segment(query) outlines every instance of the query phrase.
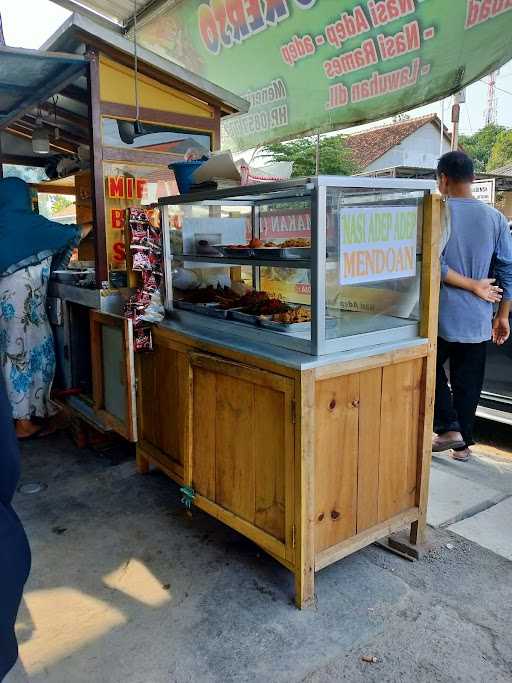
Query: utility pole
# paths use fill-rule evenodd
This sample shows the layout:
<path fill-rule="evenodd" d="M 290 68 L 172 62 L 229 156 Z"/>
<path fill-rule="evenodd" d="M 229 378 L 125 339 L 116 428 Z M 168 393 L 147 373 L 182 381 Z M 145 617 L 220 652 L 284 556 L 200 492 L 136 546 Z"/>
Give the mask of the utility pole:
<path fill-rule="evenodd" d="M 315 171 L 315 175 L 319 176 L 320 166 L 320 132 L 318 129 L 316 136 L 316 150 Z"/>
<path fill-rule="evenodd" d="M 496 70 L 489 75 L 487 102 L 487 107 L 485 111 L 485 116 L 484 118 L 485 126 L 493 125 L 497 124 L 497 101 L 496 80 L 500 70 Z"/>
<path fill-rule="evenodd" d="M 4 37 L 2 20 L 1 13 L 0 14 L 0 46 L 6 46 L 5 37 Z"/>
<path fill-rule="evenodd" d="M 453 98 L 452 107 L 452 129 L 451 150 L 454 151 L 458 150 L 459 129 L 460 113 L 460 105 L 466 101 L 465 90 L 463 90 L 458 93 L 454 94 Z"/>
<path fill-rule="evenodd" d="M 444 108 L 445 102 L 443 98 L 441 101 L 441 127 L 440 142 L 439 157 L 443 156 L 444 150 L 444 127 L 445 129 L 444 120 L 445 122 L 444 116 L 445 106 Z"/>

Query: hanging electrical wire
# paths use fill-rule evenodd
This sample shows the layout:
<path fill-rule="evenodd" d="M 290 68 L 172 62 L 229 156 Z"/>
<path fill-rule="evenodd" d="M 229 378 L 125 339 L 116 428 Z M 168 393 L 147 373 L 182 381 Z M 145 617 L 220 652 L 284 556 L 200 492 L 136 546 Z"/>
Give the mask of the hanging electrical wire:
<path fill-rule="evenodd" d="M 139 92 L 138 73 L 138 57 L 137 34 L 137 0 L 134 0 L 133 30 L 134 58 L 134 79 L 135 101 L 135 108 L 136 114 L 134 128 L 135 135 L 142 135 L 144 131 L 140 118 Z"/>

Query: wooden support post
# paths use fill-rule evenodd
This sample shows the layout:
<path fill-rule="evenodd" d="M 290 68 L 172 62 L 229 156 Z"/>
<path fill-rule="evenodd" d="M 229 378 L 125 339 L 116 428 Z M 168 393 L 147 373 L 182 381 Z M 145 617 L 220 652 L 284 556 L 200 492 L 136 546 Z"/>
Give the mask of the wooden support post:
<path fill-rule="evenodd" d="M 315 559 L 314 534 L 314 512 L 315 508 L 314 495 L 315 490 L 314 475 L 314 446 L 315 432 L 314 428 L 315 410 L 315 371 L 306 371 L 301 374 L 300 384 L 297 380 L 296 400 L 297 404 L 296 435 L 295 518 L 296 533 L 295 546 L 295 604 L 301 609 L 314 605 L 315 593 L 314 589 Z"/>
<path fill-rule="evenodd" d="M 150 466 L 149 460 L 142 455 L 138 447 L 136 450 L 136 466 L 138 474 L 148 474 Z"/>
<path fill-rule="evenodd" d="M 102 282 L 107 281 L 109 275 L 108 266 L 106 228 L 102 137 L 100 93 L 99 54 L 91 49 L 87 54 L 89 59 L 88 82 L 88 94 L 89 100 L 88 105 L 89 123 L 91 134 L 91 158 L 94 232 L 96 253 L 95 252 L 96 285 L 101 288 Z"/>
<path fill-rule="evenodd" d="M 418 520 L 411 525 L 410 541 L 415 544 L 423 544 L 425 540 L 430 468 L 432 455 L 432 431 L 435 394 L 435 385 L 440 269 L 439 251 L 441 218 L 441 198 L 437 195 L 432 195 L 425 199 L 423 222 L 423 250 L 421 294 L 421 311 L 420 334 L 429 340 L 428 353 L 423 366 L 422 384 L 425 388 L 420 408 L 419 423 L 418 466 L 416 497 L 416 504 L 419 510 Z"/>

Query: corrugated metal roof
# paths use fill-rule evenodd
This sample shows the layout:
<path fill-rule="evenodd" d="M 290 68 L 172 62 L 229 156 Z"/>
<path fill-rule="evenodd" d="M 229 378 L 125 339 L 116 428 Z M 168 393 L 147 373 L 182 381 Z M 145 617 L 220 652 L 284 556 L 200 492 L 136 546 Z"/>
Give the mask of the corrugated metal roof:
<path fill-rule="evenodd" d="M 137 0 L 135 4 L 133 0 L 51 0 L 56 4 L 69 10 L 83 13 L 84 9 L 91 12 L 96 13 L 123 27 L 127 27 L 131 24 L 136 8 L 137 14 L 137 18 L 141 18 L 150 10 L 155 9 L 169 0 Z"/>
<path fill-rule="evenodd" d="M 86 68 L 87 62 L 83 56 L 72 54 L 46 52 L 0 46 L 0 129 L 6 126 L 32 107 L 46 100 L 77 78 L 80 72 Z"/>

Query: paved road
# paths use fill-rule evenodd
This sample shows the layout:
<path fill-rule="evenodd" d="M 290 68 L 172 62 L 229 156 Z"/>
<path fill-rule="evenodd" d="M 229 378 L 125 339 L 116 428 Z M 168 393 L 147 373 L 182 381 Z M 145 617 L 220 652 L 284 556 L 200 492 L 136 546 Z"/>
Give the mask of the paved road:
<path fill-rule="evenodd" d="M 477 419 L 476 424 L 476 432 L 475 432 L 477 443 L 476 449 L 481 452 L 491 455 L 498 455 L 499 457 L 512 458 L 512 426 L 507 425 L 489 420 Z"/>
<path fill-rule="evenodd" d="M 432 530 L 433 550 L 422 560 L 413 564 L 372 545 L 317 574 L 317 609 L 300 612 L 291 605 L 292 575 L 253 545 L 197 510 L 190 519 L 182 510 L 178 488 L 158 472 L 142 477 L 135 474 L 132 456 L 77 451 L 65 437 L 57 436 L 42 442 L 27 443 L 23 450 L 23 479 L 42 481 L 48 487 L 38 495 L 17 495 L 16 505 L 31 538 L 34 564 L 18 622 L 22 666 L 5 683 L 260 683 L 321 683 L 333 681 L 419 682 L 510 683 L 512 667 L 512 562 L 444 529 Z M 365 655 L 378 657 L 375 665 L 361 661 Z"/>

